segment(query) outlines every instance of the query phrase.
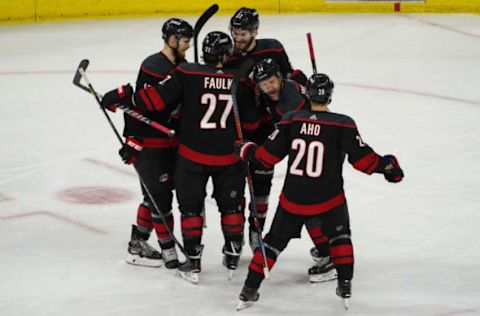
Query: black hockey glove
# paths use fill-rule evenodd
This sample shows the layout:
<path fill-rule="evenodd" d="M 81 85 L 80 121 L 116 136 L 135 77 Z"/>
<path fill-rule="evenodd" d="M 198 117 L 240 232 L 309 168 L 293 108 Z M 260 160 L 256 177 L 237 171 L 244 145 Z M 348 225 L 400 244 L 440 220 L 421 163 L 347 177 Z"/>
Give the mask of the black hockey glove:
<path fill-rule="evenodd" d="M 404 174 L 398 162 L 397 158 L 393 155 L 386 155 L 382 158 L 385 159 L 388 163 L 383 172 L 385 179 L 389 182 L 396 183 L 402 181 Z"/>
<path fill-rule="evenodd" d="M 126 140 L 125 144 L 123 146 L 119 151 L 119 155 L 120 155 L 125 164 L 131 164 L 135 162 L 138 156 L 143 149 L 143 147 L 140 141 L 139 140 L 134 138 L 128 137 Z"/>
<path fill-rule="evenodd" d="M 101 102 L 101 106 L 106 109 L 111 110 L 109 111 L 115 112 L 116 108 L 116 105 L 121 104 L 131 108 L 134 104 L 133 98 L 134 92 L 132 86 L 128 84 L 119 87 L 106 93 L 103 98 Z"/>
<path fill-rule="evenodd" d="M 234 145 L 234 149 L 236 156 L 243 160 L 248 160 L 255 151 L 256 147 L 258 146 L 254 143 L 249 141 L 243 140 L 237 140 Z"/>

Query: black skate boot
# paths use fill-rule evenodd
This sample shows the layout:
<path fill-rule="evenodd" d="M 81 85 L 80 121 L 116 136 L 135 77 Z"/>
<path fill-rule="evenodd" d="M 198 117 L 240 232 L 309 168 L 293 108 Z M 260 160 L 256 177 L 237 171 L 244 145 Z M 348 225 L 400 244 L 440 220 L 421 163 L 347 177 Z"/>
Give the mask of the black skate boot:
<path fill-rule="evenodd" d="M 223 264 L 227 269 L 227 277 L 230 281 L 233 277 L 233 272 L 237 269 L 242 249 L 242 243 L 240 242 L 232 241 L 223 246 L 222 252 L 224 255 L 223 260 Z"/>
<path fill-rule="evenodd" d="M 310 251 L 311 255 L 315 262 L 315 263 L 308 271 L 310 283 L 314 283 L 323 282 L 333 280 L 337 278 L 337 272 L 333 263 L 330 256 L 321 257 L 314 246 Z"/>
<path fill-rule="evenodd" d="M 336 294 L 340 297 L 342 298 L 343 304 L 346 310 L 347 309 L 349 308 L 348 300 L 351 296 L 351 280 L 343 280 L 339 279 L 338 281 L 338 285 L 336 290 Z"/>
<path fill-rule="evenodd" d="M 178 268 L 179 264 L 179 262 L 177 252 L 175 246 L 172 246 L 174 247 L 163 249 L 162 247 L 162 258 L 166 268 L 169 269 L 173 269 Z"/>
<path fill-rule="evenodd" d="M 137 265 L 153 267 L 160 267 L 162 264 L 162 255 L 154 248 L 147 242 L 149 235 L 148 233 L 140 232 L 136 225 L 132 225 L 132 229 L 131 240 L 128 245 L 128 251 L 126 261 L 127 263 Z"/>
<path fill-rule="evenodd" d="M 239 294 L 239 299 L 236 310 L 239 311 L 249 307 L 255 303 L 259 298 L 259 294 L 257 289 L 251 288 L 244 286 L 240 295 Z"/>
<path fill-rule="evenodd" d="M 179 265 L 178 270 L 180 277 L 192 283 L 197 284 L 199 281 L 199 274 L 201 271 L 201 258 L 204 246 L 202 245 L 198 245 L 192 250 L 187 250 L 187 253 L 190 259 Z"/>

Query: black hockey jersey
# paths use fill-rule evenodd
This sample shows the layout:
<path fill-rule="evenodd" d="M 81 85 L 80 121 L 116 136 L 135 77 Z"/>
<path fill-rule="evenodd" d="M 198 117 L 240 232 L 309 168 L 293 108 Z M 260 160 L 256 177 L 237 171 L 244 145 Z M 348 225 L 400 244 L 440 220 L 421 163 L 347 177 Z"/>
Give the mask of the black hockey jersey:
<path fill-rule="evenodd" d="M 253 136 L 251 140 L 262 143 L 266 138 L 274 129 L 274 125 L 279 122 L 286 113 L 303 109 L 310 110 L 310 101 L 305 93 L 305 88 L 293 80 L 284 79 L 282 83 L 279 99 L 276 101 L 271 100 L 269 96 L 261 92 L 258 100 L 259 106 L 256 108 L 250 107 L 249 110 L 258 112 L 255 114 L 245 114 L 246 119 L 242 122 L 242 126 L 248 134 Z"/>
<path fill-rule="evenodd" d="M 315 215 L 323 213 L 346 202 L 343 186 L 342 168 L 346 153 L 353 167 L 365 173 L 382 172 L 386 165 L 385 161 L 378 155 L 364 142 L 360 136 L 355 123 L 350 117 L 340 114 L 328 112 L 316 112 L 305 110 L 291 112 L 284 116 L 283 120 L 277 124 L 277 128 L 262 146 L 257 148 L 251 158 L 256 163 L 268 168 L 279 162 L 288 154 L 288 168 L 280 199 L 280 204 L 287 212 L 303 215 Z"/>
<path fill-rule="evenodd" d="M 234 118 L 232 111 L 233 107 L 232 97 L 230 91 L 234 76 L 232 72 L 194 63 L 184 63 L 176 68 L 171 77 L 162 85 L 151 86 L 141 90 L 136 95 L 136 102 L 151 111 L 169 112 L 180 103 L 182 104 L 182 114 L 180 122 L 181 133 L 180 137 L 179 154 L 192 161 L 206 165 L 224 166 L 238 162 L 238 158 L 234 155 L 233 144 L 237 136 Z"/>
<path fill-rule="evenodd" d="M 249 58 L 253 58 L 256 63 L 266 58 L 272 58 L 280 66 L 280 70 L 282 74 L 285 78 L 294 71 L 293 70 L 288 57 L 282 44 L 278 40 L 272 39 L 256 39 L 256 45 L 252 51 L 246 52 L 234 51 L 232 55 L 229 59 L 225 64 L 225 68 L 240 68 L 244 61 Z"/>
<path fill-rule="evenodd" d="M 162 52 L 149 55 L 142 63 L 138 75 L 136 83 L 136 91 L 143 88 L 147 85 L 156 85 L 165 80 L 170 73 L 175 69 L 176 65 L 171 62 Z M 170 138 L 162 132 L 157 130 L 152 127 L 125 114 L 124 116 L 125 120 L 124 136 L 133 136 L 145 139 L 146 143 L 145 145 L 147 148 L 149 142 L 154 143 L 156 147 L 172 147 L 178 145 L 178 137 Z M 146 108 L 140 106 L 137 110 L 150 119 L 168 127 L 173 128 L 171 121 L 171 112 L 156 112 L 150 111 Z"/>

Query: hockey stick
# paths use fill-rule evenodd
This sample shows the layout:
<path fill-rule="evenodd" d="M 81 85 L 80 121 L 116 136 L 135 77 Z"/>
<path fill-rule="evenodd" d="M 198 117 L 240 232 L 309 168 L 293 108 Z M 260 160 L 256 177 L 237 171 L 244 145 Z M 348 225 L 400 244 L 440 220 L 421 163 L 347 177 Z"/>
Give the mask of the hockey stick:
<path fill-rule="evenodd" d="M 311 62 L 312 64 L 313 74 L 316 74 L 317 72 L 316 63 L 313 46 L 311 37 L 311 33 L 310 32 L 306 34 L 307 36 L 307 38 L 309 50 Z"/>
<path fill-rule="evenodd" d="M 209 19 L 219 10 L 219 6 L 216 4 L 214 4 L 208 8 L 199 18 L 196 23 L 195 23 L 193 32 L 194 36 L 194 62 L 198 64 L 198 39 L 199 33 L 200 31 Z"/>
<path fill-rule="evenodd" d="M 253 217 L 254 221 L 254 225 L 257 232 L 260 249 L 262 255 L 263 263 L 263 270 L 265 279 L 270 279 L 269 269 L 267 264 L 267 260 L 264 243 L 262 236 L 262 233 L 260 229 L 257 208 L 256 208 L 254 192 L 253 187 L 252 177 L 249 166 L 248 162 L 247 160 L 245 164 L 246 170 L 246 177 L 248 188 L 250 194 L 251 206 L 251 210 Z M 248 71 L 252 68 L 254 64 L 254 60 L 250 58 L 245 61 L 240 68 L 233 81 L 231 87 L 231 93 L 233 104 L 233 113 L 235 121 L 236 126 L 237 136 L 239 140 L 243 140 L 243 135 L 241 125 L 239 112 L 238 107 L 237 95 L 238 87 L 241 78 L 247 75 Z"/>
<path fill-rule="evenodd" d="M 219 10 L 219 6 L 216 4 L 214 4 L 208 8 L 198 19 L 194 26 L 193 35 L 194 33 L 194 63 L 198 63 L 199 60 L 198 55 L 198 39 L 199 33 L 200 31 L 209 19 Z M 206 215 L 205 204 L 203 204 L 202 213 L 201 213 L 203 220 L 203 227 L 207 229 Z"/>
<path fill-rule="evenodd" d="M 156 129 L 166 134 L 170 137 L 172 137 L 175 135 L 175 131 L 168 128 L 162 125 L 157 122 L 153 121 L 134 110 L 126 106 L 119 104 L 115 106 L 123 111 L 128 115 Z M 85 71 L 89 64 L 89 60 L 85 59 L 80 62 L 80 63 L 74 78 L 73 84 L 89 93 L 92 93 L 90 87 L 85 86 L 80 82 L 82 78 L 86 78 Z M 101 102 L 101 95 L 96 94 L 95 96 L 98 102 Z"/>
<path fill-rule="evenodd" d="M 117 138 L 123 147 L 124 143 L 118 131 L 109 116 L 105 109 L 101 105 L 101 100 L 100 95 L 96 92 L 88 78 L 86 74 L 86 68 L 90 62 L 86 59 L 83 59 L 80 63 L 75 74 L 73 83 L 84 90 L 86 90 L 94 96 L 97 102 L 108 121 Z M 155 209 L 162 221 L 165 226 L 167 232 L 176 245 L 185 256 L 187 261 L 190 262 L 190 259 L 186 252 L 184 248 L 177 239 L 170 228 L 163 214 L 160 210 L 149 189 L 143 180 L 135 165 L 134 164 L 134 168 L 137 174 L 142 186 L 150 199 Z M 87 84 L 87 86 L 81 85 L 80 81 L 82 77 Z"/>

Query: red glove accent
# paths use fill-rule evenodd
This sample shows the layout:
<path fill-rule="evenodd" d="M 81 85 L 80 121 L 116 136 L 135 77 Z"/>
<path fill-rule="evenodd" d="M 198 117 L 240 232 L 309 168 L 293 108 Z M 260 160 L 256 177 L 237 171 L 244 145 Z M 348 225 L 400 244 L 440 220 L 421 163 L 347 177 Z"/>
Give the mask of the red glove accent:
<path fill-rule="evenodd" d="M 241 159 L 245 161 L 249 158 L 250 150 L 252 150 L 252 152 L 256 149 L 257 145 L 255 143 L 248 141 L 241 140 L 237 140 L 234 145 L 235 149 L 235 154 Z"/>
<path fill-rule="evenodd" d="M 130 84 L 129 84 L 118 87 L 117 89 L 107 92 L 102 99 L 101 104 L 102 107 L 111 111 L 114 112 L 116 111 L 116 106 L 120 104 L 131 108 L 134 104 L 133 97 L 134 91 Z"/>
<path fill-rule="evenodd" d="M 131 164 L 135 162 L 138 156 L 143 149 L 143 147 L 141 141 L 137 139 L 132 137 L 128 137 L 125 143 L 121 149 L 120 148 L 119 154 L 124 162 L 124 163 L 129 164 Z"/>

